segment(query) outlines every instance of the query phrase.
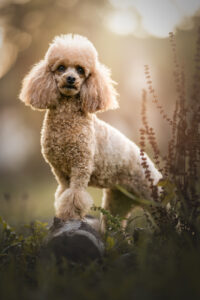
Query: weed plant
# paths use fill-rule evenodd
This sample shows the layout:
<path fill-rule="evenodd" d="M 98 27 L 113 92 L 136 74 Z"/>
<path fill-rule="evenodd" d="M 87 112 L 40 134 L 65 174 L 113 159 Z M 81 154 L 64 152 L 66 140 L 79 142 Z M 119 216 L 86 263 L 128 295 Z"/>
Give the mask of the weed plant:
<path fill-rule="evenodd" d="M 158 186 L 162 187 L 162 193 L 158 196 L 158 188 L 152 188 L 152 195 L 155 201 L 159 201 L 163 206 L 155 208 L 153 214 L 157 221 L 159 227 L 164 235 L 165 229 L 178 230 L 180 234 L 187 233 L 195 239 L 199 239 L 200 221 L 199 217 L 200 207 L 200 196 L 199 191 L 200 185 L 199 181 L 200 159 L 200 129 L 199 125 L 200 117 L 200 87 L 199 83 L 200 77 L 200 30 L 198 36 L 195 60 L 195 72 L 191 95 L 186 99 L 184 67 L 179 64 L 176 52 L 176 46 L 174 34 L 170 32 L 170 40 L 173 56 L 173 62 L 174 68 L 173 72 L 177 95 L 174 112 L 171 120 L 166 114 L 164 109 L 159 103 L 158 98 L 152 85 L 151 75 L 148 65 L 145 66 L 145 73 L 149 92 L 152 96 L 152 101 L 156 106 L 164 120 L 167 121 L 171 129 L 171 138 L 168 144 L 168 152 L 161 162 L 159 148 L 157 144 L 153 128 L 149 126 L 146 114 L 147 109 L 146 104 L 146 92 L 143 90 L 142 113 L 143 128 L 141 130 L 141 157 L 145 149 L 145 139 L 147 139 L 152 147 L 154 154 L 154 160 L 157 166 L 163 175 L 163 179 L 159 182 Z M 144 166 L 148 180 L 152 182 L 148 166 L 144 159 Z"/>

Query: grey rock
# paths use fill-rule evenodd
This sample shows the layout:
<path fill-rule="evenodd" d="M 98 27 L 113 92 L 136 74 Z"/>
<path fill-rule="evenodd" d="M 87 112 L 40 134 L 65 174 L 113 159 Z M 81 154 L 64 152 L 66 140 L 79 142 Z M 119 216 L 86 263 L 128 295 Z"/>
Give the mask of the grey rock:
<path fill-rule="evenodd" d="M 82 220 L 69 220 L 65 222 L 57 218 L 54 218 L 54 222 L 50 229 L 46 242 L 46 248 L 50 253 L 54 253 L 57 259 L 64 257 L 71 261 L 76 262 L 84 263 L 93 260 L 98 260 L 103 256 L 104 250 L 104 245 L 101 238 L 100 234 L 92 227 L 92 219 L 94 219 L 95 228 L 96 228 L 96 218 L 89 217 Z"/>

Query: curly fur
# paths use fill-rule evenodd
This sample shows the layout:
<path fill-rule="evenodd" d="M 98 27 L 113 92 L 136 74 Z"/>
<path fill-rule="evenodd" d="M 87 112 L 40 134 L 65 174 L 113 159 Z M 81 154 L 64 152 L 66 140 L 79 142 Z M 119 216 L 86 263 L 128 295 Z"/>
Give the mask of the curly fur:
<path fill-rule="evenodd" d="M 88 193 L 83 189 L 72 188 L 68 188 L 56 199 L 55 204 L 55 208 L 60 218 L 65 220 L 65 219 L 67 215 L 69 219 L 83 218 L 90 208 L 93 202 L 92 199 Z"/>
<path fill-rule="evenodd" d="M 86 190 L 87 185 L 105 189 L 102 207 L 110 209 L 111 213 L 126 216 L 132 206 L 131 201 L 116 189 L 117 183 L 131 192 L 136 192 L 148 198 L 151 198 L 151 189 L 149 181 L 146 179 L 140 155 L 140 151 L 137 146 L 117 130 L 96 117 L 95 112 L 118 108 L 115 88 L 108 69 L 98 61 L 98 56 L 95 48 L 87 39 L 78 35 L 64 35 L 55 38 L 42 61 L 37 64 L 24 79 L 20 97 L 23 102 L 35 109 L 46 109 L 41 137 L 42 153 L 45 159 L 49 163 L 58 183 L 58 188 L 55 195 L 55 204 L 56 216 L 64 220 L 72 218 L 83 218 L 93 203 Z M 62 88 L 62 86 L 70 72 L 74 74 L 77 83 L 76 90 Z M 148 156 L 146 156 L 154 183 L 158 182 L 161 176 Z M 84 75 L 77 75 L 74 70 L 78 64 L 84 68 Z M 66 72 L 59 74 L 58 67 L 62 63 L 66 68 Z"/>

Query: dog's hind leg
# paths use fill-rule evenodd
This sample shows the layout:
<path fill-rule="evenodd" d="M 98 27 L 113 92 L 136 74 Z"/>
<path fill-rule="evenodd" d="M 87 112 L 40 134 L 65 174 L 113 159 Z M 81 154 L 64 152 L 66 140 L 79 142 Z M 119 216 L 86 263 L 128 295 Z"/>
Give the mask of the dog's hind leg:
<path fill-rule="evenodd" d="M 102 206 L 105 210 L 108 210 L 113 216 L 117 215 L 125 219 L 122 221 L 122 226 L 125 227 L 126 223 L 125 217 L 126 218 L 131 210 L 133 205 L 133 201 L 117 189 L 104 189 L 103 193 Z M 107 224 L 106 215 L 102 215 L 101 218 L 101 227 L 102 231 L 104 231 L 106 227 Z"/>

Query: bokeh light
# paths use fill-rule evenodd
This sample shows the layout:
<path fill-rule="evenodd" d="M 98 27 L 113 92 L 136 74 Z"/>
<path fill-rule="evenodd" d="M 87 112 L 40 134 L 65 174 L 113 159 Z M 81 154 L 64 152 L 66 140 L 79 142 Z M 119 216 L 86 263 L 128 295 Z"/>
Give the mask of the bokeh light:
<path fill-rule="evenodd" d="M 107 23 L 109 28 L 114 32 L 118 34 L 126 35 L 127 34 L 131 34 L 137 27 L 138 22 L 136 13 L 124 10 L 122 11 L 117 11 L 113 12 L 107 16 Z"/>
<path fill-rule="evenodd" d="M 124 30 L 124 34 L 131 34 L 139 36 L 137 37 L 144 37 L 143 31 L 150 35 L 160 38 L 164 38 L 168 36 L 168 33 L 174 31 L 178 28 L 190 29 L 192 24 L 192 18 L 194 15 L 199 13 L 200 6 L 200 2 L 197 0 L 188 1 L 186 0 L 153 0 L 149 1 L 143 0 L 127 0 L 123 1 L 115 0 L 110 0 L 110 2 L 114 7 L 118 9 L 117 16 L 118 21 L 118 26 L 115 25 L 116 21 L 115 16 L 116 13 L 113 13 L 113 17 L 110 20 L 109 27 L 115 32 L 121 34 L 121 30 L 120 24 L 123 24 L 121 21 L 124 19 L 125 20 L 124 25 L 126 22 L 129 26 L 127 31 Z M 134 15 L 132 12 L 132 20 L 133 24 L 131 27 L 131 15 L 130 10 L 134 11 Z M 141 33 L 141 36 L 138 32 L 138 28 Z M 127 20 L 126 17 L 126 13 L 127 15 Z M 138 17 L 134 16 L 138 15 Z"/>

